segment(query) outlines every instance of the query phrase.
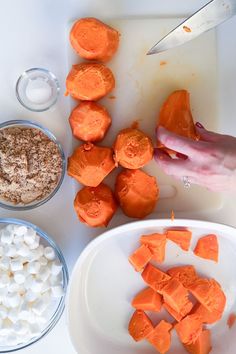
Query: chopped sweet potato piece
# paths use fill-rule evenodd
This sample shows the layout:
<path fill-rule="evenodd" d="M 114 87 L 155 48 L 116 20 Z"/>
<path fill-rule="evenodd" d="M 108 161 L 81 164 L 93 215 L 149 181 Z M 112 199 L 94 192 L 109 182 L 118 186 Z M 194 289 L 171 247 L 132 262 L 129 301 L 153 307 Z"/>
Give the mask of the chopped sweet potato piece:
<path fill-rule="evenodd" d="M 199 239 L 193 253 L 199 257 L 217 262 L 218 262 L 218 258 L 219 248 L 218 243 L 217 236 L 213 234 L 209 234 L 209 235 L 203 237 Z"/>
<path fill-rule="evenodd" d="M 216 311 L 217 310 L 210 311 L 201 304 L 199 303 L 197 303 L 193 309 L 193 310 L 191 313 L 197 314 L 195 315 L 201 316 L 202 322 L 208 324 L 212 324 L 220 320 L 222 316 L 222 312 Z"/>
<path fill-rule="evenodd" d="M 145 235 L 141 236 L 140 240 L 141 244 L 144 244 L 148 246 L 153 255 L 152 259 L 160 263 L 161 263 L 164 261 L 165 257 L 166 237 L 166 235 L 164 234 L 153 233 L 155 234 Z"/>
<path fill-rule="evenodd" d="M 210 353 L 211 349 L 212 349 L 211 344 L 211 334 L 210 330 L 206 329 L 207 330 L 203 330 L 202 332 L 194 343 L 187 345 L 189 344 L 184 344 L 185 349 L 191 354 L 206 354 Z"/>
<path fill-rule="evenodd" d="M 183 250 L 187 251 L 189 250 L 192 234 L 192 232 L 188 230 L 174 230 L 170 229 L 172 230 L 167 230 L 166 235 L 167 239 L 168 239 L 180 246 Z"/>
<path fill-rule="evenodd" d="M 188 286 L 194 282 L 197 278 L 197 274 L 195 269 L 194 266 L 190 265 L 185 265 L 187 266 L 180 266 L 174 267 L 168 270 L 167 272 L 171 277 L 176 279 L 180 281 L 184 287 L 188 288 Z"/>
<path fill-rule="evenodd" d="M 190 344 L 195 343 L 198 338 L 202 332 L 202 322 L 199 316 L 198 316 L 194 314 L 187 316 L 174 326 L 179 337 L 181 342 L 185 344 Z"/>
<path fill-rule="evenodd" d="M 211 312 L 216 311 L 222 314 L 224 310 L 226 302 L 226 298 L 224 293 L 221 288 L 220 284 L 213 279 L 208 279 L 198 278 L 194 283 L 189 286 L 189 290 L 203 306 Z"/>
<path fill-rule="evenodd" d="M 151 259 L 152 258 L 152 254 L 148 247 L 144 246 L 146 245 L 141 245 L 129 258 L 129 262 L 132 264 L 136 271 L 142 271 L 147 264 Z"/>
<path fill-rule="evenodd" d="M 184 316 L 179 313 L 172 308 L 166 303 L 164 303 L 163 306 L 167 311 L 175 320 L 179 322 L 180 321 L 181 321 Z"/>
<path fill-rule="evenodd" d="M 154 329 L 151 321 L 144 311 L 140 310 L 136 310 L 133 315 L 129 323 L 128 329 L 130 334 L 133 338 L 136 341 L 140 341 L 146 338 L 153 330 Z"/>
<path fill-rule="evenodd" d="M 154 290 L 160 292 L 170 278 L 170 276 L 160 270 L 149 263 L 147 265 L 142 273 L 142 277 L 145 282 Z"/>
<path fill-rule="evenodd" d="M 162 319 L 158 324 L 147 338 L 148 342 L 154 346 L 157 350 L 159 353 L 164 354 L 170 349 L 171 341 L 171 337 L 170 330 L 172 329 L 172 325 L 166 321 Z"/>
<path fill-rule="evenodd" d="M 146 311 L 153 311 L 158 312 L 161 310 L 162 302 L 162 296 L 152 289 L 153 288 L 148 287 L 143 290 L 136 295 L 131 304 L 134 308 Z"/>
<path fill-rule="evenodd" d="M 192 115 L 190 105 L 190 97 L 189 93 L 185 90 L 179 90 L 172 93 L 167 99 L 164 103 L 161 109 L 158 119 L 157 127 L 162 126 L 166 129 L 174 133 L 191 139 L 197 140 L 200 138 L 197 134 Z M 173 151 L 165 147 L 162 143 L 158 142 L 158 148 L 161 148 L 168 152 L 173 154 Z"/>
<path fill-rule="evenodd" d="M 192 302 L 188 299 L 188 292 L 186 288 L 176 279 L 175 278 L 171 278 L 162 289 L 163 299 L 164 297 L 164 302 L 168 304 L 171 308 L 181 315 L 184 316 L 188 314 L 191 310 L 193 306 Z"/>
<path fill-rule="evenodd" d="M 227 324 L 229 328 L 230 330 L 234 324 L 236 320 L 236 315 L 235 313 L 231 313 L 228 318 L 227 323 Z"/>

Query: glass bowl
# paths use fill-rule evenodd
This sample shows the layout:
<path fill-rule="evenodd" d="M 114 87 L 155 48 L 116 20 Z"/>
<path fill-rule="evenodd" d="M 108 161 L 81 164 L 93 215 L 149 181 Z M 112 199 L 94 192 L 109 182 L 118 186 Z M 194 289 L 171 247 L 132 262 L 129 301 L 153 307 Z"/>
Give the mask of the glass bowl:
<path fill-rule="evenodd" d="M 36 123 L 26 120 L 12 120 L 4 122 L 0 125 L 0 130 L 5 129 L 3 128 L 18 127 L 33 128 L 41 131 L 52 141 L 56 144 L 59 150 L 61 158 L 62 165 L 62 169 L 60 177 L 56 186 L 54 190 L 48 195 L 44 199 L 40 200 L 33 201 L 32 203 L 26 204 L 15 204 L 8 202 L 0 197 L 0 207 L 11 210 L 15 211 L 24 210 L 29 210 L 38 207 L 42 205 L 51 199 L 56 193 L 59 189 L 63 181 L 65 173 L 66 167 L 66 161 L 64 153 L 61 145 L 53 134 L 46 128 Z"/>
<path fill-rule="evenodd" d="M 36 226 L 28 222 L 21 220 L 10 218 L 0 218 L 0 229 L 1 229 L 10 224 L 11 225 L 25 226 L 28 228 L 32 228 L 40 238 L 39 243 L 45 246 L 51 246 L 55 253 L 55 259 L 59 261 L 62 267 L 62 279 L 63 295 L 58 298 L 54 299 L 55 304 L 51 302 L 51 307 L 53 304 L 53 310 L 51 311 L 51 315 L 49 319 L 43 326 L 41 330 L 40 334 L 36 335 L 26 342 L 22 341 L 20 344 L 20 342 L 16 345 L 0 345 L 0 353 L 7 353 L 25 348 L 40 340 L 43 337 L 50 332 L 59 320 L 63 312 L 65 304 L 65 299 L 68 282 L 68 271 L 66 263 L 62 253 L 60 249 L 56 244 L 53 239 L 49 237 L 46 233 Z M 24 337 L 24 335 L 21 336 Z"/>
<path fill-rule="evenodd" d="M 19 102 L 26 108 L 32 111 L 36 112 L 40 112 L 45 111 L 51 108 L 57 101 L 59 95 L 60 89 L 59 83 L 56 77 L 53 73 L 46 69 L 40 68 L 32 68 L 25 71 L 18 79 L 16 85 L 16 96 Z"/>

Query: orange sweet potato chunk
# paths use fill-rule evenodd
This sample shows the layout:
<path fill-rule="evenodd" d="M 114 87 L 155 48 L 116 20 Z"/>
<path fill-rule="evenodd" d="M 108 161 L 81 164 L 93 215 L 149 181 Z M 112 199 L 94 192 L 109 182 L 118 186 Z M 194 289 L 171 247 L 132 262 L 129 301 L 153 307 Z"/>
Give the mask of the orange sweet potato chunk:
<path fill-rule="evenodd" d="M 168 239 L 180 246 L 184 251 L 188 251 L 190 247 L 191 238 L 192 236 L 192 232 L 188 230 L 174 230 L 170 229 L 172 230 L 167 230 L 166 235 L 167 239 Z"/>
<path fill-rule="evenodd" d="M 209 235 L 203 237 L 199 239 L 196 246 L 193 253 L 199 257 L 217 262 L 218 262 L 219 247 L 218 244 L 217 236 L 213 234 L 209 234 Z"/>
<path fill-rule="evenodd" d="M 231 313 L 228 318 L 227 323 L 227 324 L 229 328 L 230 330 L 234 324 L 236 320 L 236 315 L 235 313 Z"/>
<path fill-rule="evenodd" d="M 166 321 L 162 319 L 147 338 L 148 342 L 154 346 L 157 350 L 159 353 L 164 354 L 169 351 L 171 343 L 171 337 L 170 330 L 172 329 L 172 325 Z"/>
<path fill-rule="evenodd" d="M 182 320 L 184 316 L 179 313 L 172 308 L 166 303 L 164 303 L 163 306 L 167 311 L 175 320 L 179 322 L 180 321 Z"/>
<path fill-rule="evenodd" d="M 166 284 L 163 288 L 162 291 L 164 302 L 168 305 L 175 311 L 181 315 L 184 316 L 188 314 L 191 310 L 193 306 L 192 302 L 189 300 L 188 296 L 188 292 L 186 288 L 176 279 L 175 278 L 171 278 Z"/>
<path fill-rule="evenodd" d="M 202 332 L 202 322 L 199 316 L 193 314 L 187 316 L 178 323 L 175 326 L 175 328 L 180 340 L 183 344 L 190 344 L 195 343 L 198 338 L 201 334 Z"/>
<path fill-rule="evenodd" d="M 163 272 L 149 263 L 147 265 L 142 273 L 142 277 L 145 282 L 154 290 L 158 292 L 161 292 L 163 287 L 164 287 L 170 278 L 171 277 L 167 274 Z"/>
<path fill-rule="evenodd" d="M 203 323 L 210 324 L 212 324 L 220 320 L 222 316 L 222 312 L 216 311 L 217 310 L 210 311 L 201 304 L 199 303 L 197 303 L 194 308 L 192 312 L 193 313 L 201 317 Z"/>
<path fill-rule="evenodd" d="M 153 288 L 148 287 L 138 293 L 132 301 L 132 306 L 137 309 L 147 311 L 151 311 L 158 312 L 161 310 L 162 302 L 162 296 L 152 289 Z"/>
<path fill-rule="evenodd" d="M 153 330 L 154 329 L 151 321 L 144 311 L 140 310 L 136 310 L 132 316 L 130 322 L 129 321 L 128 331 L 135 341 L 140 341 L 146 338 Z"/>
<path fill-rule="evenodd" d="M 166 272 L 171 276 L 171 277 L 176 279 L 186 288 L 194 282 L 197 278 L 197 274 L 195 269 L 194 266 L 190 265 L 185 265 L 187 266 L 179 266 L 171 268 Z"/>
<path fill-rule="evenodd" d="M 204 307 L 211 312 L 216 311 L 221 314 L 223 313 L 225 306 L 226 302 L 226 298 L 224 292 L 223 292 L 219 283 L 213 279 L 210 279 L 198 278 L 194 283 L 189 286 L 189 290 Z"/>
<path fill-rule="evenodd" d="M 152 258 L 152 254 L 148 247 L 144 246 L 146 245 L 141 245 L 129 258 L 129 262 L 133 265 L 134 269 L 138 272 L 142 271 L 146 265 L 151 259 Z"/>
<path fill-rule="evenodd" d="M 164 261 L 165 257 L 166 239 L 166 235 L 165 234 L 161 234 L 155 233 L 154 234 L 146 235 L 141 236 L 140 240 L 141 244 L 147 245 L 153 254 L 152 259 L 160 263 L 161 263 Z"/>
<path fill-rule="evenodd" d="M 210 330 L 206 329 L 207 330 L 203 330 L 199 337 L 197 339 L 194 343 L 187 345 L 188 344 L 184 344 L 185 349 L 191 354 L 206 354 L 210 353 L 211 349 L 212 349 L 211 344 L 211 334 Z"/>

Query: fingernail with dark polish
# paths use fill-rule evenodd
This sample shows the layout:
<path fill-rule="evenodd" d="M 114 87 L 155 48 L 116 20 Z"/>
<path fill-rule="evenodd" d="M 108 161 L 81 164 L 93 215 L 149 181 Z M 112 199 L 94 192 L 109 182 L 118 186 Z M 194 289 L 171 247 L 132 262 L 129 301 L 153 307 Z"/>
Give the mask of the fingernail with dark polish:
<path fill-rule="evenodd" d="M 204 129 L 204 126 L 199 122 L 198 121 L 195 125 L 199 128 Z"/>

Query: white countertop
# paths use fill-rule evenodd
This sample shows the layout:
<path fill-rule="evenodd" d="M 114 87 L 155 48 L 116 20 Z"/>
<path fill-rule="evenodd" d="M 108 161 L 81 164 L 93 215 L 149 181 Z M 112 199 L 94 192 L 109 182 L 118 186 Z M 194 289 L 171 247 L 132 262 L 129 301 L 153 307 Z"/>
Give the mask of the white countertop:
<path fill-rule="evenodd" d="M 1 1 L 0 16 L 1 49 L 0 60 L 0 104 L 1 110 L 0 121 L 12 119 L 28 119 L 36 121 L 50 129 L 62 143 L 66 156 L 71 150 L 71 132 L 67 122 L 69 109 L 68 100 L 63 97 L 64 83 L 67 72 L 67 47 L 66 28 L 68 22 L 77 17 L 92 16 L 106 18 L 129 16 L 163 16 L 177 15 L 182 17 L 192 12 L 206 2 L 201 0 L 164 0 L 66 0 L 12 0 L 10 1 Z M 62 187 L 56 196 L 44 206 L 28 212 L 12 212 L 0 209 L 0 217 L 15 217 L 31 221 L 43 229 L 56 240 L 63 251 L 70 271 L 84 246 L 90 241 L 84 226 L 79 226 L 73 209 L 74 187 L 72 180 L 66 176 Z M 23 108 L 18 102 L 15 95 L 15 83 L 20 74 L 25 70 L 32 67 L 43 67 L 49 69 L 58 77 L 61 87 L 60 99 L 53 111 L 44 113 L 32 113 Z M 232 31 L 236 28 L 236 18 L 221 26 L 229 35 L 225 44 L 228 49 L 222 53 L 222 43 L 218 44 L 220 55 L 228 55 L 227 70 L 219 74 L 226 75 L 224 87 L 221 87 L 220 94 L 233 102 L 230 110 L 226 105 L 220 108 L 221 114 L 225 116 L 226 122 L 220 124 L 222 130 L 236 134 L 236 123 L 232 111 L 236 112 L 235 97 L 236 69 L 235 71 L 236 53 L 232 50 L 235 46 L 235 35 Z M 40 354 L 44 353 L 71 354 L 75 353 L 69 339 L 65 322 L 65 314 L 51 333 L 30 348 L 21 351 L 25 354 Z M 183 213 L 175 216 L 215 221 L 236 226 L 236 205 L 233 197 L 225 196 L 225 201 L 223 207 L 213 212 Z M 117 219 L 116 224 L 121 223 Z"/>

